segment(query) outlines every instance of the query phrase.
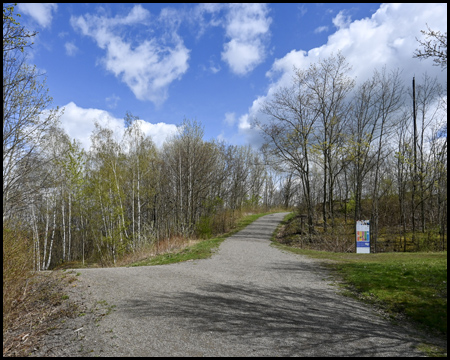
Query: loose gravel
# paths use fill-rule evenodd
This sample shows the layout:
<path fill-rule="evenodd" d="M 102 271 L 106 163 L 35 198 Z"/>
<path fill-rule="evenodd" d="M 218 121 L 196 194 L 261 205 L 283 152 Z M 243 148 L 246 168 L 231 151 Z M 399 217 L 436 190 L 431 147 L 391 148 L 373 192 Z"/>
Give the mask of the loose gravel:
<path fill-rule="evenodd" d="M 395 326 L 378 314 L 368 305 L 338 294 L 328 271 L 316 260 L 283 251 L 270 246 L 270 237 L 286 212 L 262 217 L 238 233 L 225 240 L 211 258 L 168 265 L 94 269 L 76 269 L 80 274 L 77 286 L 70 290 L 70 297 L 88 310 L 76 318 L 67 320 L 63 327 L 50 333 L 32 355 L 39 356 L 424 356 L 415 347 L 421 342 L 403 327 Z"/>

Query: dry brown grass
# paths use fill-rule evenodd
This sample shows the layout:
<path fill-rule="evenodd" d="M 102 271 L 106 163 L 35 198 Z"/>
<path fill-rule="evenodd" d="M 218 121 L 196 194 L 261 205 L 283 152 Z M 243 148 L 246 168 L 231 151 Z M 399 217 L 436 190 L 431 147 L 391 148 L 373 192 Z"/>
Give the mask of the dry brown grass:
<path fill-rule="evenodd" d="M 65 286 L 73 281 L 73 277 L 65 277 L 52 272 L 45 272 L 37 273 L 33 271 L 32 255 L 33 257 L 32 242 L 25 232 L 8 228 L 4 225 L 3 230 L 3 356 L 25 356 L 38 346 L 41 338 L 48 330 L 56 326 L 56 320 L 64 316 L 72 316 L 76 310 L 76 306 L 68 301 L 63 292 Z"/>
<path fill-rule="evenodd" d="M 3 227 L 3 330 L 7 329 L 12 321 L 17 317 L 17 313 L 19 306 L 27 296 L 27 291 L 29 288 L 30 282 L 34 275 L 32 267 L 32 241 L 28 238 L 24 232 L 18 230 L 14 231 L 4 226 Z"/>
<path fill-rule="evenodd" d="M 76 316 L 78 307 L 68 299 L 64 294 L 64 288 L 75 279 L 73 276 L 67 277 L 62 277 L 60 273 L 50 272 L 42 272 L 37 274 L 30 280 L 28 284 L 26 297 L 14 304 L 14 311 L 10 313 L 8 320 L 8 326 L 3 328 L 3 356 L 26 356 L 34 350 L 39 348 L 42 337 L 49 331 L 60 326 L 62 318 Z"/>
<path fill-rule="evenodd" d="M 334 228 L 329 224 L 327 233 L 325 233 L 321 222 L 315 223 L 315 233 L 311 235 L 307 234 L 305 223 L 302 228 L 301 218 L 297 214 L 289 219 L 284 226 L 280 228 L 277 241 L 283 244 L 302 249 L 336 252 L 355 252 L 355 223 L 350 219 L 346 223 L 342 217 L 336 218 Z M 417 231 L 415 234 L 415 242 L 412 241 L 412 232 L 410 231 L 404 235 L 400 226 L 386 226 L 379 229 L 376 247 L 376 252 L 413 252 L 422 251 L 429 252 L 444 251 L 447 247 L 446 234 L 443 242 L 439 236 L 438 229 L 431 227 L 424 233 Z M 371 251 L 373 252 L 374 242 L 372 237 Z M 405 240 L 407 245 L 405 248 Z"/>
<path fill-rule="evenodd" d="M 181 236 L 172 236 L 171 238 L 167 238 L 151 244 L 147 245 L 136 251 L 125 255 L 116 262 L 116 266 L 124 266 L 153 257 L 159 255 L 172 252 L 176 252 L 186 248 L 195 244 L 201 241 L 200 239 L 195 239 L 185 238 Z"/>
<path fill-rule="evenodd" d="M 352 224 L 344 224 L 341 222 L 337 222 L 334 229 L 330 228 L 327 233 L 323 233 L 323 228 L 317 224 L 316 225 L 314 234 L 309 235 L 306 230 L 306 225 L 302 223 L 300 217 L 297 215 L 291 218 L 285 225 L 281 227 L 277 236 L 277 241 L 283 244 L 303 249 L 307 249 L 323 251 L 338 252 L 355 252 L 354 227 Z"/>

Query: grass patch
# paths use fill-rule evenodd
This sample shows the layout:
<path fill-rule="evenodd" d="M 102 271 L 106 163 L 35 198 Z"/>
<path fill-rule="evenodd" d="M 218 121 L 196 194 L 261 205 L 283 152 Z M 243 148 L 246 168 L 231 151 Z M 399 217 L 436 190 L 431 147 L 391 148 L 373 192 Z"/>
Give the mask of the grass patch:
<path fill-rule="evenodd" d="M 447 252 L 431 253 L 382 253 L 372 254 L 338 253 L 301 249 L 291 247 L 277 243 L 272 243 L 281 249 L 323 260 L 329 261 L 325 264 L 335 270 L 340 275 L 347 290 L 366 301 L 380 305 L 392 315 L 401 314 L 405 315 L 416 323 L 426 327 L 443 335 L 447 335 Z"/>
<path fill-rule="evenodd" d="M 225 238 L 219 237 L 216 238 L 202 241 L 194 245 L 181 250 L 177 252 L 171 252 L 154 256 L 150 258 L 130 264 L 129 266 L 137 266 L 160 265 L 169 264 L 178 262 L 191 260 L 198 259 L 202 259 L 210 257 L 214 249 L 217 248 L 224 239 Z"/>
<path fill-rule="evenodd" d="M 429 327 L 443 334 L 447 334 L 447 252 L 444 253 L 396 253 L 376 254 L 371 258 L 356 259 L 336 266 L 343 275 L 346 282 L 353 284 L 360 293 L 369 298 L 373 297 L 381 301 L 391 313 L 403 313 L 416 322 Z"/>
<path fill-rule="evenodd" d="M 270 214 L 271 212 L 255 214 L 247 215 L 237 221 L 235 228 L 228 232 L 219 236 L 209 239 L 200 241 L 196 244 L 174 252 L 170 252 L 158 255 L 139 261 L 130 264 L 127 266 L 138 266 L 161 265 L 175 263 L 185 261 L 209 258 L 213 253 L 226 238 L 241 230 L 259 218 L 266 215 Z"/>

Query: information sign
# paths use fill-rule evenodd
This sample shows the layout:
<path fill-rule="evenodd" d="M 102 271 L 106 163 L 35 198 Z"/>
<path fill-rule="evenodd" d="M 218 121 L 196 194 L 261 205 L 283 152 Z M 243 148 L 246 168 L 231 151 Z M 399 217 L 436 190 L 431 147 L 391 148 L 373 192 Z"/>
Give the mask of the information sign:
<path fill-rule="evenodd" d="M 369 220 L 360 220 L 356 221 L 356 253 L 370 253 L 370 229 Z"/>

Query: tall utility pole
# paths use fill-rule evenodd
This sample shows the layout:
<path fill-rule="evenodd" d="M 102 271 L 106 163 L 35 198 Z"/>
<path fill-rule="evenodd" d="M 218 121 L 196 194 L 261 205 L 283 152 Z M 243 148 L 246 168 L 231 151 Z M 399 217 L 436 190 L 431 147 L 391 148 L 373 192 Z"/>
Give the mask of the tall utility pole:
<path fill-rule="evenodd" d="M 416 115 L 415 92 L 415 78 L 414 76 L 412 81 L 413 93 L 413 114 L 414 136 L 414 140 L 413 138 L 414 146 L 414 169 L 413 180 L 412 203 L 412 239 L 413 245 L 415 242 L 415 195 L 416 189 L 417 167 L 417 155 L 416 151 L 417 143 L 417 138 Z"/>

